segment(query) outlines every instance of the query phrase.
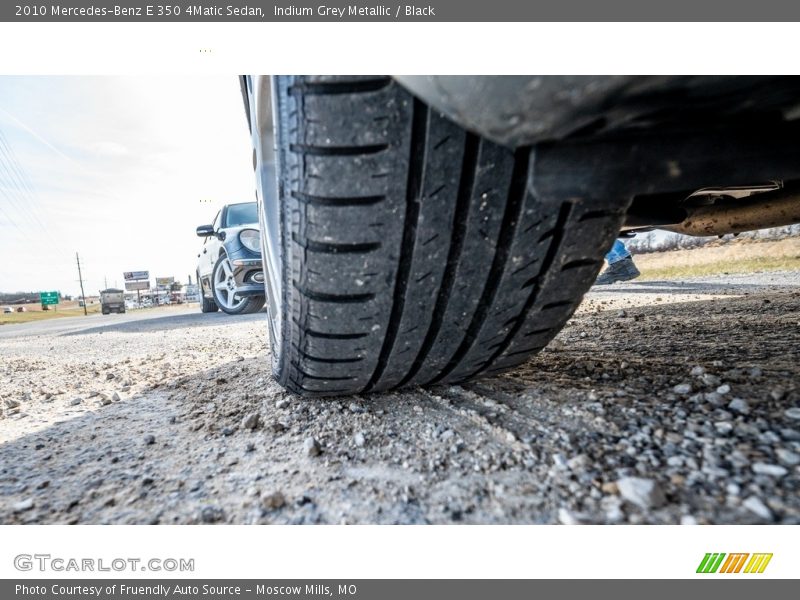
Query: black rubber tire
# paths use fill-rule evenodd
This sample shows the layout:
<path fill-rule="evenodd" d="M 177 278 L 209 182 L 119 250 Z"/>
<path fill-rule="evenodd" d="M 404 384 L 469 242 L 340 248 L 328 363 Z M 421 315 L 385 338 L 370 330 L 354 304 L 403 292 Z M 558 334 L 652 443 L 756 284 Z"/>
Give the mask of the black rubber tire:
<path fill-rule="evenodd" d="M 219 308 L 212 298 L 206 298 L 204 294 L 203 285 L 198 272 L 196 274 L 196 280 L 198 283 L 198 292 L 200 297 L 201 313 L 210 313 L 217 312 Z"/>
<path fill-rule="evenodd" d="M 504 371 L 523 362 L 546 345 L 565 324 L 596 277 L 604 255 L 619 230 L 620 213 L 564 199 L 539 199 L 529 179 L 531 149 L 512 151 L 471 134 L 415 98 L 388 77 L 281 77 L 274 79 L 282 249 L 281 331 L 271 331 L 277 340 L 272 372 L 280 383 L 295 393 L 333 395 L 379 391 L 409 386 L 459 382 Z"/>
<path fill-rule="evenodd" d="M 247 308 L 243 310 L 237 314 L 250 314 L 258 312 L 262 310 L 264 306 L 265 302 L 265 296 L 251 296 L 247 304 Z"/>
<path fill-rule="evenodd" d="M 249 296 L 237 309 L 230 309 L 226 308 L 220 303 L 213 300 L 215 306 L 225 313 L 231 315 L 236 315 L 249 314 L 257 312 L 263 308 L 265 301 L 265 296 Z M 221 262 L 227 258 L 224 253 L 219 256 L 212 271 L 211 280 L 212 295 L 216 300 L 217 296 L 214 283 L 216 270 L 218 269 Z"/>
<path fill-rule="evenodd" d="M 211 299 L 205 297 L 201 295 L 201 312 L 208 313 L 217 312 L 219 309 L 216 303 Z"/>

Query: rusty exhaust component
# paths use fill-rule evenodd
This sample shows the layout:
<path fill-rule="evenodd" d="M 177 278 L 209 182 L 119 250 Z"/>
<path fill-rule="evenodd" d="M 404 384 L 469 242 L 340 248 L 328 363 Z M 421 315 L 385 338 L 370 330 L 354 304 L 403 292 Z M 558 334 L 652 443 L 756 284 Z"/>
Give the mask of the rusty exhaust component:
<path fill-rule="evenodd" d="M 687 215 L 681 223 L 670 225 L 661 225 L 659 228 L 687 235 L 698 236 L 715 236 L 789 225 L 800 222 L 800 189 L 793 187 L 753 195 L 745 200 L 738 200 L 723 204 L 715 204 L 683 207 Z"/>

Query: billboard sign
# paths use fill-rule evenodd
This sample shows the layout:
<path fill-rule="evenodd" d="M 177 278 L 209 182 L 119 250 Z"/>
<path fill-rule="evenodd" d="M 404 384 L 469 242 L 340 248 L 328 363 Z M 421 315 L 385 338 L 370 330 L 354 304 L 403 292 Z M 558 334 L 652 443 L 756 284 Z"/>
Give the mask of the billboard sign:
<path fill-rule="evenodd" d="M 148 290 L 149 288 L 149 281 L 125 281 L 125 288 L 127 291 Z"/>
<path fill-rule="evenodd" d="M 157 286 L 163 288 L 171 286 L 174 282 L 174 277 L 156 277 L 156 282 Z"/>
<path fill-rule="evenodd" d="M 131 272 L 125 272 L 123 273 L 125 281 L 144 280 L 149 279 L 149 271 L 133 271 Z"/>

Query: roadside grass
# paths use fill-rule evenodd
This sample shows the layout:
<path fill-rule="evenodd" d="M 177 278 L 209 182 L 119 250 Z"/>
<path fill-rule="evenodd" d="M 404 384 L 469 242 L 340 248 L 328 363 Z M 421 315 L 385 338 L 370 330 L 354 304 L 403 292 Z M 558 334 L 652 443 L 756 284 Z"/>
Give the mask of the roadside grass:
<path fill-rule="evenodd" d="M 775 241 L 731 243 L 717 246 L 708 246 L 687 250 L 679 250 L 634 256 L 635 262 L 645 280 L 686 278 L 730 274 L 745 274 L 766 271 L 791 271 L 800 270 L 800 237 Z"/>
<path fill-rule="evenodd" d="M 0 325 L 32 322 L 46 320 L 55 318 L 74 317 L 84 317 L 83 307 L 71 307 L 69 308 L 60 308 L 56 311 L 52 310 L 47 311 L 35 310 L 30 310 L 22 313 L 0 314 Z M 162 311 L 179 310 L 183 308 L 189 308 L 197 305 L 193 303 L 185 303 L 177 305 L 160 306 L 142 309 L 149 312 L 156 311 Z M 87 307 L 88 316 L 96 315 L 101 313 L 101 306 L 99 303 L 91 304 Z"/>
<path fill-rule="evenodd" d="M 53 310 L 52 307 L 49 311 L 31 310 L 24 312 L 16 312 L 9 314 L 0 314 L 0 325 L 38 321 L 56 318 L 84 316 L 84 311 L 82 307 L 72 308 Z M 95 304 L 87 307 L 88 314 L 91 315 L 100 313 L 101 308 L 99 304 Z"/>
<path fill-rule="evenodd" d="M 745 274 L 766 271 L 789 271 L 800 270 L 800 257 L 784 257 L 780 258 L 758 258 L 742 260 L 690 265 L 676 265 L 672 267 L 650 268 L 639 266 L 643 279 L 649 280 L 662 279 L 673 279 L 729 274 Z"/>

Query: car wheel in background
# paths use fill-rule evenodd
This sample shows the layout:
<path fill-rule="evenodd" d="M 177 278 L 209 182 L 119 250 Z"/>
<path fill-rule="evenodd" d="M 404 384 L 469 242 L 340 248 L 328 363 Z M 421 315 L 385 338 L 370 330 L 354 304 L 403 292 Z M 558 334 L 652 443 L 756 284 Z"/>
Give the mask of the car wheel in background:
<path fill-rule="evenodd" d="M 215 302 L 211 298 L 206 298 L 204 294 L 203 285 L 198 271 L 196 274 L 196 279 L 198 286 L 198 291 L 200 299 L 201 312 L 206 313 L 217 312 L 219 309 Z"/>
<path fill-rule="evenodd" d="M 264 306 L 264 296 L 239 296 L 236 292 L 236 284 L 233 274 L 233 268 L 226 254 L 221 254 L 214 266 L 211 279 L 214 302 L 223 312 L 233 315 L 255 313 Z"/>
<path fill-rule="evenodd" d="M 264 220 L 280 219 L 280 273 L 271 275 L 282 284 L 277 301 L 279 316 L 271 313 L 275 378 L 296 393 L 322 395 L 361 393 L 437 383 L 455 383 L 503 371 L 520 364 L 544 347 L 566 323 L 595 279 L 605 253 L 618 233 L 624 207 L 609 201 L 601 207 L 570 198 L 539 197 L 530 176 L 533 154 L 529 147 L 513 151 L 468 132 L 416 98 L 388 77 L 279 77 L 273 79 L 278 180 L 278 212 L 259 197 Z"/>
<path fill-rule="evenodd" d="M 206 313 L 217 312 L 219 309 L 215 302 L 211 299 L 205 297 L 201 295 L 201 312 Z"/>

